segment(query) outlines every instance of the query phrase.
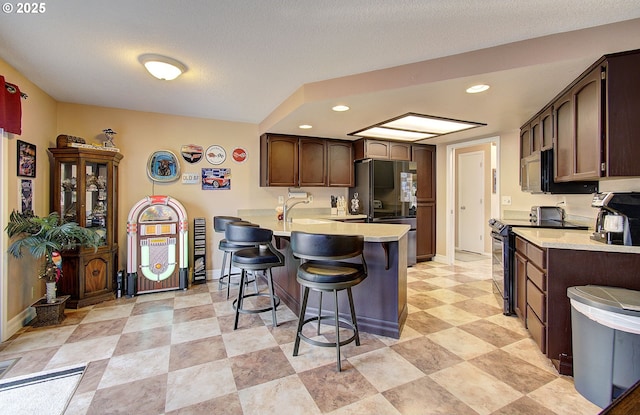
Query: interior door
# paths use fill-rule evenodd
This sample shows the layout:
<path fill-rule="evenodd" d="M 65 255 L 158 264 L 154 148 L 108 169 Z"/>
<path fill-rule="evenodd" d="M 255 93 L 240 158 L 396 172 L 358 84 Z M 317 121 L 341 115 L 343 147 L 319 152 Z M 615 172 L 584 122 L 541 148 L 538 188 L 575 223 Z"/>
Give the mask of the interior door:
<path fill-rule="evenodd" d="M 457 186 L 458 190 L 457 194 L 458 224 L 458 249 L 478 253 L 484 253 L 484 241 L 483 237 L 485 225 L 484 220 L 484 152 L 480 151 L 478 152 L 462 153 L 457 156 Z"/>

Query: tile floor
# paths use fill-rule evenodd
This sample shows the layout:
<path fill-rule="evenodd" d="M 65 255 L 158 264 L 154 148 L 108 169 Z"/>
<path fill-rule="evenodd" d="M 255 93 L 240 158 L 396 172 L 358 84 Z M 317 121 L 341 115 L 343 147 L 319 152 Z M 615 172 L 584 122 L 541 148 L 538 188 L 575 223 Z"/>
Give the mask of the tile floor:
<path fill-rule="evenodd" d="M 343 373 L 335 372 L 335 350 L 302 344 L 299 357 L 292 356 L 297 317 L 284 306 L 278 310 L 279 327 L 271 328 L 270 313 L 241 316 L 239 329 L 233 332 L 233 311 L 224 291 L 219 291 L 217 282 L 193 286 L 189 290 L 142 295 L 131 299 L 123 298 L 78 310 L 66 310 L 67 318 L 61 325 L 50 328 L 25 328 L 10 340 L 0 344 L 0 360 L 21 357 L 4 378 L 85 362 L 89 366 L 68 408 L 66 414 L 280 414 L 596 414 L 601 410 L 576 393 L 571 377 L 560 376 L 538 350 L 517 318 L 503 316 L 491 291 L 489 259 L 446 265 L 429 261 L 408 269 L 409 314 L 400 340 L 362 333 L 362 346 L 343 346 Z"/>

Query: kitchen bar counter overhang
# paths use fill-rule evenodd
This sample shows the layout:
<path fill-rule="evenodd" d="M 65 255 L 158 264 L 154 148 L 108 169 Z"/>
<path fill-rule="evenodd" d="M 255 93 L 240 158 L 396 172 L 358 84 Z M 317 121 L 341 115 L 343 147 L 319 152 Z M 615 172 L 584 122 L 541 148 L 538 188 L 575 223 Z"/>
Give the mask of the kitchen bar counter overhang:
<path fill-rule="evenodd" d="M 285 266 L 272 269 L 276 293 L 293 312 L 299 313 L 301 297 L 301 289 L 296 279 L 296 275 L 300 260 L 293 256 L 290 245 L 290 236 L 292 231 L 298 231 L 322 234 L 363 235 L 365 240 L 364 254 L 368 269 L 368 277 L 352 290 L 359 329 L 364 332 L 395 338 L 399 338 L 407 313 L 407 242 L 410 226 L 394 224 L 352 223 L 310 218 L 287 223 L 266 216 L 244 217 L 242 218 L 274 232 L 275 245 L 285 256 Z M 324 296 L 322 306 L 323 314 L 330 314 L 334 308 L 332 296 Z M 310 316 L 318 311 L 317 295 L 309 299 L 307 311 Z M 340 310 L 349 310 L 346 298 L 339 297 Z"/>

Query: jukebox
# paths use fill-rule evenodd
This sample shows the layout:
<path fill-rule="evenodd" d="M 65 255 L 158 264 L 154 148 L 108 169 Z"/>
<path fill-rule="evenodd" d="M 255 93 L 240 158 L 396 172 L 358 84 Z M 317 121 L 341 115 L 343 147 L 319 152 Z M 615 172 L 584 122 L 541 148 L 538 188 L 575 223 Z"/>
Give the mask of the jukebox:
<path fill-rule="evenodd" d="M 188 288 L 188 225 L 186 212 L 182 204 L 168 196 L 154 195 L 145 198 L 136 203 L 129 212 L 127 224 L 127 243 L 128 247 L 126 295 L 131 296 L 138 294 Z"/>

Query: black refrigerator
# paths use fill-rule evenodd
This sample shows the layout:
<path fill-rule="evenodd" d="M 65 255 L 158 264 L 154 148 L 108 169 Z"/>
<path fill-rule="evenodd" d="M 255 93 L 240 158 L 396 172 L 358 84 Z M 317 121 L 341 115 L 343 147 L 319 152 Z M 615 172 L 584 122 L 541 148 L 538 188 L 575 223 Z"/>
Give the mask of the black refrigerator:
<path fill-rule="evenodd" d="M 411 227 L 408 240 L 408 262 L 410 266 L 416 264 L 416 210 L 417 204 L 416 193 L 417 187 L 416 162 L 366 159 L 355 161 L 355 187 L 349 188 L 349 200 L 353 199 L 356 193 L 359 200 L 359 209 L 358 214 L 363 214 L 367 216 L 367 222 L 378 223 L 392 223 L 407 224 Z"/>

